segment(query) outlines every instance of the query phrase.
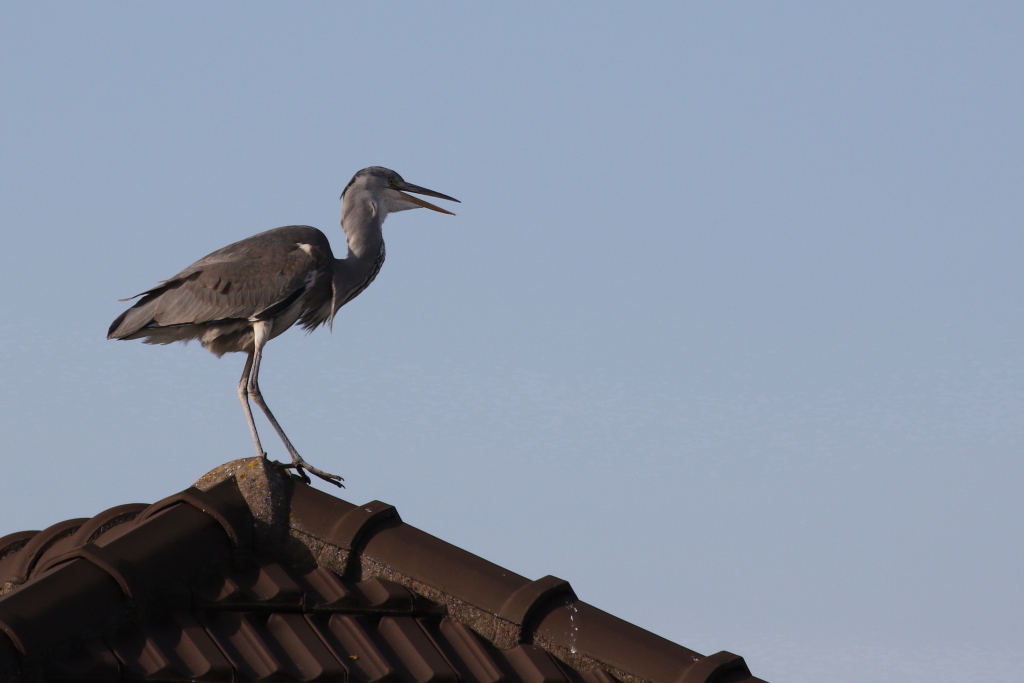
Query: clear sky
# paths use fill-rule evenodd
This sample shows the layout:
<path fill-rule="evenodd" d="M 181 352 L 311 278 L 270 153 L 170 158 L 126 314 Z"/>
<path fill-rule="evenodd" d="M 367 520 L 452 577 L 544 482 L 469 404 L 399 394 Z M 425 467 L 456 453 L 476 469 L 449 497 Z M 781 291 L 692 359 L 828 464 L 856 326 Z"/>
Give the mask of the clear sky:
<path fill-rule="evenodd" d="M 772 683 L 1011 680 L 1024 668 L 1024 315 L 1024 6 L 1019 3 L 872 2 L 599 4 L 591 3 L 82 3 L 5 2 L 0 7 L 0 534 L 41 527 L 123 503 L 163 499 L 224 461 L 252 455 L 252 444 L 234 392 L 243 357 L 215 358 L 196 345 L 161 347 L 104 340 L 107 327 L 130 297 L 228 242 L 283 224 L 318 225 L 343 254 L 338 195 L 356 169 L 386 165 L 413 182 L 460 198 L 456 218 L 421 210 L 394 215 L 385 225 L 388 259 L 374 285 L 340 312 L 332 333 L 291 331 L 268 346 L 260 379 L 269 403 L 307 460 L 348 479 L 347 500 L 392 502 L 410 523 L 533 579 L 552 573 L 570 581 L 582 599 L 703 653 L 730 650 Z M 268 426 L 259 422 L 271 457 L 285 456 Z"/>

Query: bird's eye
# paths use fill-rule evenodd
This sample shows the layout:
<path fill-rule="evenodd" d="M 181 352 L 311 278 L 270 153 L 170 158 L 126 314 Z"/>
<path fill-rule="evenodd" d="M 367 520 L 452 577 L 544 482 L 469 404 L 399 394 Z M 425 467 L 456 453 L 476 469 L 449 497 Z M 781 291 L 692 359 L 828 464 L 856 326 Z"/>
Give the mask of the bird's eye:
<path fill-rule="evenodd" d="M 395 179 L 393 178 L 389 178 L 389 184 L 393 185 L 395 183 Z"/>

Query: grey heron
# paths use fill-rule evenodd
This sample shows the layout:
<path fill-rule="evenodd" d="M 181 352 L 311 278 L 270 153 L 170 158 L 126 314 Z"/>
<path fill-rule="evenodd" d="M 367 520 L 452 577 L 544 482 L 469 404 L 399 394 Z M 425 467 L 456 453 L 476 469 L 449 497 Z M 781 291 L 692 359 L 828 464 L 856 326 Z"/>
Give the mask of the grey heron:
<path fill-rule="evenodd" d="M 455 215 L 408 192 L 458 202 L 455 198 L 405 182 L 399 174 L 384 167 L 368 167 L 357 172 L 342 192 L 341 227 L 347 240 L 347 257 L 335 258 L 325 233 L 311 226 L 286 226 L 265 231 L 219 249 L 152 288 L 123 301 L 140 299 L 114 320 L 108 331 L 108 339 L 142 339 L 144 343 L 161 344 L 199 340 L 202 346 L 219 357 L 232 351 L 248 354 L 237 390 L 258 456 L 266 458 L 254 423 L 249 397 L 258 405 L 288 450 L 292 463 L 280 465 L 293 470 L 308 483 L 304 469 L 328 482 L 342 487 L 342 477 L 315 469 L 300 456 L 263 399 L 258 382 L 264 345 L 297 323 L 310 331 L 326 323 L 330 327 L 338 310 L 364 290 L 375 279 L 386 257 L 381 225 L 390 213 L 423 207 L 446 214 Z"/>

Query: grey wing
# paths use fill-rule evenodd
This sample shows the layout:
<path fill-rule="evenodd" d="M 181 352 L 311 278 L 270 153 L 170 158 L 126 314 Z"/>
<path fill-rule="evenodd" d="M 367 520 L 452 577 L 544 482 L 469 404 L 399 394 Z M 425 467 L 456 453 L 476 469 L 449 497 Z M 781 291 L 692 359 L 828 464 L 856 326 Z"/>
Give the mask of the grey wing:
<path fill-rule="evenodd" d="M 329 270 L 333 257 L 326 239 L 318 229 L 296 226 L 268 231 L 228 246 L 205 257 L 159 285 L 139 295 L 139 301 L 117 318 L 108 329 L 108 338 L 126 339 L 145 335 L 145 329 L 235 321 L 252 321 L 271 318 L 292 304 L 320 279 L 330 282 Z"/>

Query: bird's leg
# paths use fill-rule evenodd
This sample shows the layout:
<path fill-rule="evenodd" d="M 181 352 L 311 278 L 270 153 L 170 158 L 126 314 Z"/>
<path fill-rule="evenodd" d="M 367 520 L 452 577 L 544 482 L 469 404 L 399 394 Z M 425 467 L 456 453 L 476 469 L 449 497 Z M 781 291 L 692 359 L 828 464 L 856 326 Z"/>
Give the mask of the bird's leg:
<path fill-rule="evenodd" d="M 277 432 L 292 457 L 293 466 L 296 472 L 305 483 L 310 483 L 308 477 L 301 466 L 295 466 L 296 457 L 301 458 L 290 442 L 264 400 L 258 385 L 258 373 L 261 356 L 261 350 L 258 346 L 256 351 L 250 356 L 250 360 L 247 364 L 247 374 L 245 378 L 245 405 L 250 396 L 263 412 Z M 289 466 L 275 461 L 275 465 L 288 468 Z M 252 419 L 250 410 L 248 417 Z"/>
<path fill-rule="evenodd" d="M 238 387 L 238 396 L 243 408 L 251 434 L 258 456 L 265 458 L 268 456 L 262 448 L 248 400 L 248 386 L 250 373 L 254 360 L 254 354 L 249 352 L 245 366 Z"/>
<path fill-rule="evenodd" d="M 282 429 L 263 398 L 258 385 L 258 377 L 262 354 L 262 349 L 269 335 L 270 322 L 259 322 L 254 325 L 255 345 L 251 370 L 249 374 L 247 386 L 247 393 L 260 408 L 276 431 L 292 458 L 292 465 L 282 465 L 286 468 L 294 469 L 304 482 L 310 483 L 304 469 L 328 482 L 343 488 L 342 477 L 324 472 L 308 464 L 298 453 Z"/>

